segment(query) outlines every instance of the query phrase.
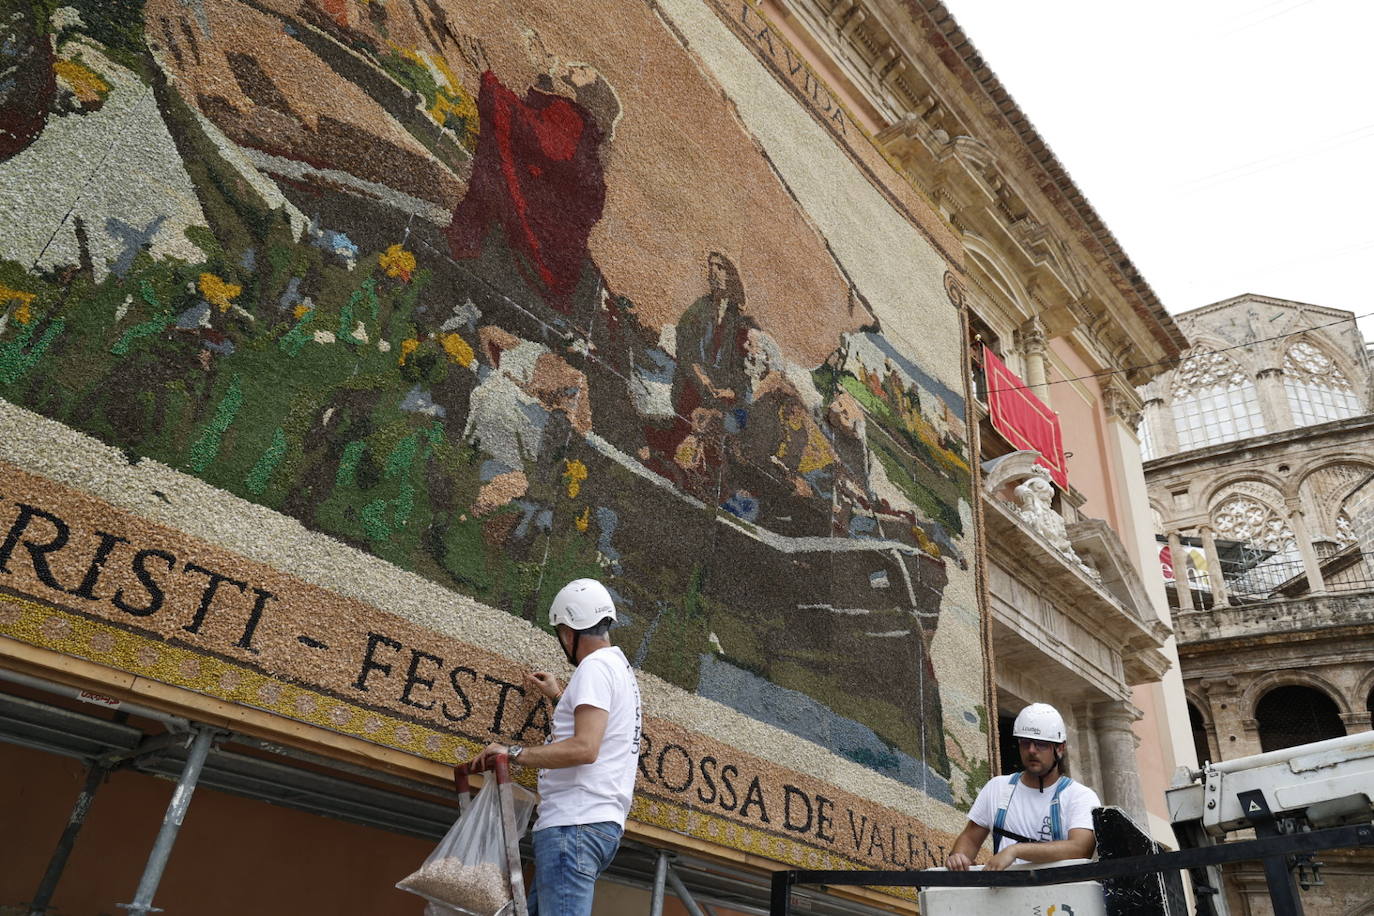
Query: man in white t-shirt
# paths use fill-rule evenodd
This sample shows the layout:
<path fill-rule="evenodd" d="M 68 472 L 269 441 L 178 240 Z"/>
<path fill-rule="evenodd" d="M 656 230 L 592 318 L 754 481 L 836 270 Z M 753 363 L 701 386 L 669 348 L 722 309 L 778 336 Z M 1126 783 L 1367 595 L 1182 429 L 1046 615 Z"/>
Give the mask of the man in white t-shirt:
<path fill-rule="evenodd" d="M 616 854 L 634 791 L 642 725 L 641 704 L 636 678 L 625 654 L 606 637 L 616 617 L 613 600 L 604 585 L 593 579 L 577 579 L 562 588 L 552 603 L 549 617 L 564 651 L 575 670 L 565 689 L 550 673 L 538 672 L 526 676 L 526 684 L 556 702 L 551 733 L 544 746 L 490 744 L 474 759 L 475 763 L 495 754 L 508 754 L 512 763 L 539 768 L 539 811 L 532 835 L 536 871 L 527 906 L 531 916 L 586 916 L 591 913 L 595 882 Z"/>
<path fill-rule="evenodd" d="M 993 855 L 985 868 L 999 871 L 1015 863 L 1047 863 L 1061 860 L 1092 857 L 1096 844 L 1091 811 L 1101 804 L 1095 792 L 1062 774 L 1066 740 L 1063 717 L 1049 704 L 1033 703 L 1020 712 L 1013 727 L 1023 768 L 1021 772 L 992 779 L 982 789 L 969 812 L 967 824 L 955 842 L 945 865 L 952 870 L 968 870 L 989 833 L 993 835 Z"/>

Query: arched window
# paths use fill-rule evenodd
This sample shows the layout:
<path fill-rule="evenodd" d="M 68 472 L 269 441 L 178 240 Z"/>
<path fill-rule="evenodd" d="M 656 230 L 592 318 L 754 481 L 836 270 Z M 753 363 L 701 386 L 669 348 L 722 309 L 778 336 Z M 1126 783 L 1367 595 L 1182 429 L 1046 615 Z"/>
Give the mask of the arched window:
<path fill-rule="evenodd" d="M 1187 705 L 1191 729 L 1192 737 L 1199 766 L 1210 760 L 1213 756 L 1209 747 L 1205 723 L 1202 714 L 1192 702 L 1188 701 Z"/>
<path fill-rule="evenodd" d="M 1284 384 L 1294 423 L 1299 426 L 1311 425 L 1354 416 L 1362 412 L 1359 398 L 1348 379 L 1332 359 L 1318 347 L 1307 341 L 1298 341 L 1289 348 L 1284 359 Z"/>
<path fill-rule="evenodd" d="M 1262 750 L 1266 752 L 1346 735 L 1345 728 L 1341 720 L 1338 707 L 1326 694 L 1314 688 L 1294 685 L 1278 687 L 1265 694 L 1257 703 L 1255 715 L 1257 721 Z"/>
<path fill-rule="evenodd" d="M 1199 346 L 1192 349 L 1175 371 L 1172 386 L 1172 404 L 1180 451 L 1251 437 L 1266 432 L 1254 381 L 1230 358 L 1205 346 Z"/>
<path fill-rule="evenodd" d="M 1214 532 L 1219 539 L 1240 542 L 1241 546 L 1233 559 L 1223 563 L 1223 573 L 1229 592 L 1236 597 L 1265 598 L 1296 575 L 1305 574 L 1305 568 L 1293 533 L 1287 521 L 1268 505 L 1253 497 L 1238 494 L 1226 499 L 1211 513 Z"/>

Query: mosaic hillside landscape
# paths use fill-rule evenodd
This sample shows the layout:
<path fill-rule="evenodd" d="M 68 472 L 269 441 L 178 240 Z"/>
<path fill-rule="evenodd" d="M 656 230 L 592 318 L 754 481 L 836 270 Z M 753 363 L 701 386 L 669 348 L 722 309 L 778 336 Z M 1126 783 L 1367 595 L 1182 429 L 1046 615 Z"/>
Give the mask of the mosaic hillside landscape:
<path fill-rule="evenodd" d="M 0 21 L 0 399 L 119 448 L 131 464 L 153 460 L 538 626 L 556 589 L 575 576 L 605 579 L 624 613 L 614 639 L 643 671 L 796 735 L 948 804 L 967 804 L 988 772 L 968 440 L 958 338 L 919 330 L 959 327 L 933 248 L 880 270 L 856 254 L 868 213 L 825 213 L 771 144 L 794 124 L 821 131 L 801 102 L 763 118 L 687 41 L 675 20 L 735 43 L 699 53 L 747 55 L 759 78 L 774 79 L 754 56 L 786 49 L 738 38 L 739 11 L 702 2 L 421 0 L 34 0 Z"/>

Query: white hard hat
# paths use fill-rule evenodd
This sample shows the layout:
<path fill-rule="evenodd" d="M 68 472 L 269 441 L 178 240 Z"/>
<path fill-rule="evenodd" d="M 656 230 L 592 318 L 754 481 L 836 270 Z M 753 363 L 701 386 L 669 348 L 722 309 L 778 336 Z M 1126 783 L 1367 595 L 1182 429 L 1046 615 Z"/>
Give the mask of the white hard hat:
<path fill-rule="evenodd" d="M 593 627 L 604 618 L 617 619 L 613 599 L 604 585 L 595 579 L 582 578 L 574 580 L 563 587 L 554 598 L 550 608 L 549 619 L 551 626 L 565 625 L 574 630 L 583 630 Z"/>
<path fill-rule="evenodd" d="M 1063 743 L 1066 739 L 1066 731 L 1063 718 L 1055 708 L 1045 703 L 1032 703 L 1021 710 L 1015 721 L 1013 728 L 1013 737 L 1027 738 L 1056 743 Z"/>

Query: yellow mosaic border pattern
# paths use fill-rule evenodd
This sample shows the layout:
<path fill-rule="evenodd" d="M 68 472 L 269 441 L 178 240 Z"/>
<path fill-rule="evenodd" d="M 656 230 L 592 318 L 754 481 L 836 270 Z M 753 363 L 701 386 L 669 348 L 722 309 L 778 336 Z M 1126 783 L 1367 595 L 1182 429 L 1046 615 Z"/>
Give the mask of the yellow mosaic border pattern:
<path fill-rule="evenodd" d="M 18 596 L 0 593 L 0 635 L 152 680 L 190 690 L 242 706 L 246 706 L 446 764 L 472 756 L 480 747 L 476 742 L 358 706 L 323 693 L 262 674 L 247 667 L 183 648 Z M 803 868 L 821 869 L 866 867 L 863 863 L 717 816 L 638 794 L 632 806 L 630 819 L 727 848 Z M 912 895 L 893 888 L 881 890 L 888 896 L 916 898 Z M 534 773 L 522 773 L 520 781 L 533 785 Z"/>
<path fill-rule="evenodd" d="M 143 677 L 362 739 L 446 764 L 472 755 L 479 747 L 475 742 L 357 706 L 328 695 L 262 674 L 247 667 L 163 642 L 26 599 L 0 593 L 0 634 Z"/>

